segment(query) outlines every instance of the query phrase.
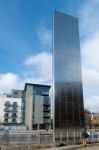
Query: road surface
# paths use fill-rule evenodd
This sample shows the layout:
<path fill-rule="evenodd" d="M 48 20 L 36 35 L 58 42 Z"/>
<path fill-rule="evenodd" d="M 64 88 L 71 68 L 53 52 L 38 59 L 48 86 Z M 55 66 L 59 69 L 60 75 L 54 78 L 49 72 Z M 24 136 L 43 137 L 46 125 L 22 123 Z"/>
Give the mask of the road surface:
<path fill-rule="evenodd" d="M 97 145 L 91 145 L 84 147 L 79 148 L 76 150 L 99 150 L 99 144 Z"/>

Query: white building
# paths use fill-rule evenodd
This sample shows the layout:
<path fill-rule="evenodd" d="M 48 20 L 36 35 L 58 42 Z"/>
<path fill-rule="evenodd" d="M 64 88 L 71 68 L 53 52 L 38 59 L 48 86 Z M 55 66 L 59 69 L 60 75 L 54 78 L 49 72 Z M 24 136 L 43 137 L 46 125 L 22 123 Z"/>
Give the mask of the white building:
<path fill-rule="evenodd" d="M 8 124 L 9 123 L 21 123 L 21 104 L 22 98 L 15 98 L 5 95 L 0 95 L 0 123 Z"/>

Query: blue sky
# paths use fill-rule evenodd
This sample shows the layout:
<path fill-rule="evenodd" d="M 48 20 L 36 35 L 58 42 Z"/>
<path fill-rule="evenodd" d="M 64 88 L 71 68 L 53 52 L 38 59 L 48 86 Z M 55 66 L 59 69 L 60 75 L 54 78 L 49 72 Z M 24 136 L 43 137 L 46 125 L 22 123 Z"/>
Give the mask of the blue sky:
<path fill-rule="evenodd" d="M 51 84 L 52 78 L 52 19 L 52 14 L 55 9 L 71 15 L 75 16 L 79 18 L 79 24 L 80 38 L 81 52 L 83 77 L 84 99 L 85 103 L 85 107 L 93 111 L 99 111 L 99 69 L 99 63 L 98 59 L 99 53 L 99 44 L 98 46 L 99 40 L 99 10 L 98 8 L 99 4 L 98 0 L 40 0 L 2 0 L 0 3 L 0 93 L 6 92 L 10 92 L 10 90 L 14 88 L 23 89 L 25 82 L 44 83 Z"/>
<path fill-rule="evenodd" d="M 32 54 L 35 54 L 43 50 L 42 47 L 45 48 L 45 46 L 41 45 L 39 37 L 38 32 L 42 31 L 52 30 L 52 13 L 54 9 L 58 9 L 58 10 L 70 13 L 77 16 L 77 11 L 80 4 L 76 2 L 76 5 L 73 0 L 41 0 L 43 1 L 37 0 L 9 0 L 5 0 L 0 2 L 0 50 L 3 52 L 0 54 L 1 64 L 2 66 L 0 71 L 3 72 L 10 71 L 17 72 L 22 70 L 20 69 L 22 69 L 20 64 L 23 62 L 26 57 Z M 46 44 L 47 48 L 47 51 L 51 51 L 51 49 Z"/>

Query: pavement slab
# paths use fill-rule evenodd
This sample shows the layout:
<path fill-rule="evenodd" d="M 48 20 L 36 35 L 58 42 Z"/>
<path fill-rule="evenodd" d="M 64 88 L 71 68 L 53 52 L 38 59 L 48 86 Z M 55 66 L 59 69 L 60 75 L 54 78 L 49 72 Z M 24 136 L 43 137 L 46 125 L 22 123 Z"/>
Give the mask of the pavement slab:
<path fill-rule="evenodd" d="M 89 144 L 85 147 L 84 147 L 81 145 L 72 145 L 61 147 L 51 148 L 45 149 L 41 149 L 44 150 L 99 150 L 99 144 Z"/>

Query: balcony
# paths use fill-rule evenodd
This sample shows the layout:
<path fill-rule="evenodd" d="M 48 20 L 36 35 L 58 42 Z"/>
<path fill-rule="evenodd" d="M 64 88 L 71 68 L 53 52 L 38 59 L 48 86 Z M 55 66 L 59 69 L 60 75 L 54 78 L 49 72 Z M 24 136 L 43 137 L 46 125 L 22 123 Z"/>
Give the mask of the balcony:
<path fill-rule="evenodd" d="M 9 118 L 9 113 L 5 113 L 4 116 L 4 118 Z"/>
<path fill-rule="evenodd" d="M 8 101 L 6 101 L 4 105 L 7 106 L 11 106 L 10 102 Z"/>
<path fill-rule="evenodd" d="M 16 123 L 17 122 L 16 119 L 12 119 L 12 123 Z"/>
<path fill-rule="evenodd" d="M 10 112 L 12 111 L 8 108 L 6 108 L 5 107 L 4 112 Z"/>
<path fill-rule="evenodd" d="M 50 118 L 50 113 L 44 113 L 44 118 Z"/>
<path fill-rule="evenodd" d="M 17 118 L 17 114 L 15 113 L 13 113 L 11 117 L 13 118 Z"/>
<path fill-rule="evenodd" d="M 49 92 L 48 91 L 44 91 L 40 94 L 43 96 L 49 96 Z"/>
<path fill-rule="evenodd" d="M 4 123 L 8 123 L 8 119 L 4 119 Z"/>
<path fill-rule="evenodd" d="M 50 123 L 50 119 L 44 119 L 43 122 L 45 124 L 49 124 Z"/>
<path fill-rule="evenodd" d="M 18 112 L 17 111 L 17 108 L 13 108 L 12 111 L 14 113 Z"/>
<path fill-rule="evenodd" d="M 18 107 L 18 106 L 17 102 L 13 102 L 12 106 L 14 107 Z"/>
<path fill-rule="evenodd" d="M 44 112 L 49 112 L 50 111 L 50 107 L 44 107 Z"/>
<path fill-rule="evenodd" d="M 44 101 L 44 105 L 49 106 L 50 106 L 50 102 L 48 101 Z"/>

